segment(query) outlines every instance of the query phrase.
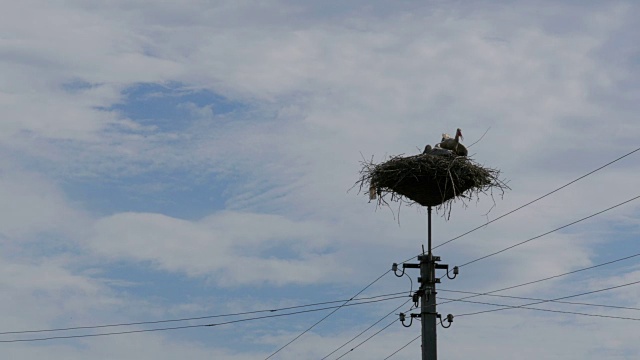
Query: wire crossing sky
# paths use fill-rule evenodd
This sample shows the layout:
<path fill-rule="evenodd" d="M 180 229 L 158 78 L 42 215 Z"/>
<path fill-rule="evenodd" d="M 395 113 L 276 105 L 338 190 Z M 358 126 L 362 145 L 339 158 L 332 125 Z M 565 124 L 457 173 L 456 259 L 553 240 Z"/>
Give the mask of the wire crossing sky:
<path fill-rule="evenodd" d="M 456 315 L 459 317 L 462 316 L 473 315 L 490 312 L 505 310 L 513 308 L 523 308 L 532 305 L 540 304 L 570 298 L 587 295 L 600 292 L 607 291 L 633 285 L 640 283 L 640 280 L 620 285 L 581 293 L 557 298 L 554 299 L 542 300 L 531 303 L 510 307 L 512 306 L 504 306 L 503 308 L 488 310 L 480 311 L 473 313 L 468 313 Z M 640 319 L 631 319 L 634 320 L 640 320 Z"/>
<path fill-rule="evenodd" d="M 580 180 L 589 176 L 602 169 L 639 151 L 640 151 L 640 148 L 636 148 L 636 149 L 621 156 L 589 172 L 573 180 L 568 183 L 545 194 L 516 208 L 485 223 L 462 234 L 433 247 L 434 250 L 449 243 L 467 235 L 486 226 L 511 214 L 519 210 L 551 195 L 567 187 Z"/>
<path fill-rule="evenodd" d="M 597 304 L 581 302 L 576 302 L 553 300 L 547 300 L 535 298 L 514 296 L 503 295 L 493 294 L 485 294 L 466 291 L 451 290 L 445 289 L 440 288 L 439 291 L 469 294 L 484 296 L 497 297 L 513 299 L 530 300 L 542 301 L 549 302 L 582 306 L 596 307 L 600 307 L 616 309 L 635 310 L 640 311 L 640 308 L 632 307 L 617 306 L 613 305 Z"/>
<path fill-rule="evenodd" d="M 31 330 L 5 331 L 0 332 L 0 335 L 19 334 L 31 333 L 50 332 L 90 329 L 94 329 L 110 327 L 117 327 L 154 324 L 172 322 L 180 322 L 196 320 L 209 319 L 223 317 L 228 317 L 261 313 L 267 312 L 270 313 L 301 308 L 344 302 L 345 304 L 332 308 L 338 308 L 346 306 L 346 302 L 356 301 L 354 304 L 359 304 L 359 301 L 375 299 L 374 302 L 381 298 L 403 294 L 404 293 L 394 293 L 392 294 L 385 294 L 362 298 L 354 298 L 346 300 L 336 300 L 310 304 L 291 306 L 277 309 L 273 309 L 250 311 L 240 312 L 227 314 L 211 315 L 197 317 L 177 319 L 171 319 L 147 321 L 113 324 L 91 325 L 81 326 L 68 328 L 46 329 Z M 312 311 L 316 311 L 314 308 Z"/>
<path fill-rule="evenodd" d="M 187 325 L 159 328 L 121 331 L 104 333 L 72 335 L 52 336 L 37 338 L 16 339 L 4 340 L 0 340 L 0 343 L 25 342 L 41 341 L 63 339 L 79 338 L 103 336 L 131 334 L 137 333 L 187 329 L 192 328 L 211 327 L 270 318 L 289 316 L 332 309 L 338 309 L 347 306 L 353 306 L 386 301 L 408 297 L 405 295 L 367 301 L 320 308 L 304 310 L 280 314 L 257 316 L 246 318 L 206 324 L 192 325 Z M 4 334 L 17 334 L 39 332 L 43 330 L 37 330 L 35 331 L 11 332 L 7 332 Z M 94 327 L 84 327 L 80 329 L 95 328 L 100 328 L 100 326 Z M 70 329 L 57 329 L 54 331 L 65 331 Z"/>
<path fill-rule="evenodd" d="M 505 287 L 487 292 L 481 293 L 474 293 L 473 295 L 458 299 L 460 300 L 482 296 L 490 295 L 495 293 L 513 289 L 534 284 L 547 281 L 561 277 L 585 271 L 590 270 L 624 261 L 635 258 L 640 257 L 640 253 L 636 253 L 625 257 L 612 260 L 602 263 L 578 269 L 563 273 L 550 276 L 544 278 L 531 281 L 515 285 Z M 448 303 L 457 300 L 449 300 L 451 301 L 442 302 L 437 305 L 439 305 Z"/>
<path fill-rule="evenodd" d="M 597 212 L 593 214 L 557 228 L 539 235 L 523 241 L 500 250 L 481 257 L 462 264 L 457 267 L 460 267 L 466 266 L 487 258 L 501 253 L 511 249 L 542 237 L 580 222 L 601 214 L 608 211 L 616 208 L 638 199 L 640 195 L 629 199 L 620 203 Z"/>

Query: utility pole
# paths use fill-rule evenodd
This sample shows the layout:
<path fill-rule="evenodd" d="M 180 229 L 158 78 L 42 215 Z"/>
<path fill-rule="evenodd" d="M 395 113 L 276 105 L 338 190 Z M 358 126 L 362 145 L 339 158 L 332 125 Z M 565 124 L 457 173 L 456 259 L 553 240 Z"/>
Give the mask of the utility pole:
<path fill-rule="evenodd" d="M 422 292 L 420 317 L 422 328 L 422 346 L 423 360 L 430 359 L 437 360 L 436 321 L 436 301 L 434 260 L 431 251 L 426 255 L 419 256 L 420 262 L 421 284 Z"/>
<path fill-rule="evenodd" d="M 453 277 L 449 276 L 449 269 L 447 264 L 438 264 L 440 257 L 432 255 L 431 226 L 431 206 L 428 206 L 428 253 L 424 254 L 424 246 L 422 255 L 418 256 L 419 264 L 402 263 L 403 271 L 399 276 L 397 270 L 397 264 L 394 263 L 392 269 L 398 277 L 403 276 L 406 268 L 420 268 L 420 276 L 418 280 L 420 287 L 413 295 L 413 300 L 416 306 L 420 301 L 420 313 L 416 314 L 414 313 L 410 314 L 411 321 L 408 326 L 404 323 L 406 316 L 404 313 L 400 313 L 400 320 L 405 327 L 409 327 L 415 318 L 419 318 L 421 322 L 422 344 L 422 360 L 437 360 L 437 320 L 439 319 L 442 326 L 446 328 L 450 327 L 454 317 L 450 313 L 446 318 L 448 325 L 444 325 L 441 315 L 436 312 L 436 284 L 440 282 L 440 278 L 436 278 L 436 269 L 445 269 L 447 278 L 454 279 L 458 273 L 458 266 L 454 267 L 453 272 Z"/>

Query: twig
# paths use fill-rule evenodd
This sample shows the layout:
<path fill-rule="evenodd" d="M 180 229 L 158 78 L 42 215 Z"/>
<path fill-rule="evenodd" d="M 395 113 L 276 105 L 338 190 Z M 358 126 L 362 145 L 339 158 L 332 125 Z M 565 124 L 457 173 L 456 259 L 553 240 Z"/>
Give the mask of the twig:
<path fill-rule="evenodd" d="M 474 145 L 483 139 L 483 138 L 487 133 L 490 129 L 492 127 L 489 127 L 479 139 L 475 142 L 468 146 L 466 147 L 468 148 L 472 147 Z"/>

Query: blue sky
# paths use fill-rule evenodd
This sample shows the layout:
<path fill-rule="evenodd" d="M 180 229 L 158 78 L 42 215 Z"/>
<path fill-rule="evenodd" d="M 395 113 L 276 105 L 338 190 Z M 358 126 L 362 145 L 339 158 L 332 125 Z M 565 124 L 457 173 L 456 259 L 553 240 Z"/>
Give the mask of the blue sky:
<path fill-rule="evenodd" d="M 210 181 L 213 176 L 191 171 L 188 166 L 178 169 L 165 169 L 160 166 L 149 169 L 143 168 L 151 165 L 152 160 L 137 165 L 142 168 L 134 174 L 111 176 L 101 173 L 102 181 L 95 181 L 95 177 L 70 179 L 64 185 L 67 193 L 80 201 L 87 202 L 87 207 L 102 214 L 127 211 L 146 212 L 158 212 L 180 218 L 196 219 L 216 210 L 222 210 L 228 196 L 224 190 L 229 188 L 224 176 L 218 176 L 215 184 Z M 205 89 L 195 90 L 179 84 L 136 84 L 136 85 L 123 90 L 123 101 L 101 111 L 114 112 L 121 117 L 129 119 L 139 126 L 147 129 L 142 131 L 142 136 L 175 135 L 187 132 L 199 119 L 193 109 L 200 109 L 207 113 L 215 114 L 218 122 L 228 122 L 224 117 L 247 111 L 247 107 L 239 103 L 235 103 Z M 81 89 L 88 89 L 91 85 L 84 84 L 80 86 L 70 85 L 66 87 L 71 92 Z M 130 134 L 140 134 L 139 129 L 132 129 Z"/>
<path fill-rule="evenodd" d="M 60 3 L 36 0 L 4 5 L 0 20 L 0 284 L 0 332 L 186 318 L 275 308 L 350 298 L 399 261 L 417 254 L 425 240 L 425 210 L 414 207 L 377 208 L 351 187 L 358 178 L 362 157 L 382 161 L 389 155 L 414 153 L 461 127 L 468 145 L 485 135 L 470 151 L 476 162 L 501 170 L 513 189 L 493 202 L 488 196 L 466 206 L 454 204 L 450 219 L 434 215 L 434 244 L 442 243 L 526 203 L 640 146 L 638 10 L 636 2 L 483 1 L 474 3 L 429 1 L 294 2 L 285 0 L 161 3 L 141 1 Z M 439 352 L 445 359 L 481 358 L 555 359 L 636 358 L 638 322 L 518 309 L 460 318 L 438 333 Z M 265 358 L 326 315 L 326 311 L 215 327 L 39 342 L 0 343 L 0 354 L 19 359 L 142 359 L 209 358 L 237 360 Z M 454 281 L 443 280 L 442 289 L 483 292 L 584 268 L 638 252 L 640 200 L 466 267 Z M 638 152 L 560 191 L 435 251 L 448 264 L 457 266 L 638 196 Z M 342 309 L 273 357 L 277 359 L 321 358 L 404 302 L 396 299 Z M 507 291 L 502 294 L 551 299 L 640 280 L 637 257 L 594 270 Z M 344 358 L 383 359 L 418 334 L 419 327 L 391 326 Z M 636 284 L 574 300 L 639 308 L 640 288 Z M 409 280 L 386 274 L 361 296 L 409 291 Z M 543 304 L 548 309 L 640 318 L 638 311 L 559 304 Z M 492 307 L 458 302 L 440 306 L 440 313 L 462 314 Z M 393 359 L 414 359 L 421 353 L 418 341 L 397 354 Z M 479 301 L 522 304 L 514 300 L 487 298 Z M 391 316 L 372 329 L 366 337 L 393 320 Z M 117 330 L 147 329 L 139 324 Z M 0 334 L 0 341 L 18 337 Z"/>

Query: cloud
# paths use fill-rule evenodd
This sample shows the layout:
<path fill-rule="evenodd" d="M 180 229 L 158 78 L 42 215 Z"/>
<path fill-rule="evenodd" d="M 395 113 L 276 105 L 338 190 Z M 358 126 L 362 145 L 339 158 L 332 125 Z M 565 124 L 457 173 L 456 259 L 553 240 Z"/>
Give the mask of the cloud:
<path fill-rule="evenodd" d="M 101 219 L 96 223 L 89 245 L 91 250 L 109 258 L 149 262 L 163 270 L 183 272 L 191 276 L 208 276 L 215 282 L 225 286 L 264 282 L 279 284 L 294 283 L 313 283 L 330 279 L 334 272 L 329 270 L 336 265 L 331 252 L 327 252 L 330 243 L 326 237 L 331 233 L 319 224 L 311 222 L 297 222 L 275 215 L 229 212 L 222 212 L 196 222 L 177 219 L 158 214 L 130 213 L 121 213 Z"/>
<path fill-rule="evenodd" d="M 0 235 L 9 241 L 28 240 L 43 234 L 59 234 L 65 237 L 74 237 L 80 233 L 87 218 L 83 211 L 72 205 L 66 195 L 47 178 L 39 174 L 25 170 L 8 162 L 4 161 L 0 174 Z"/>

